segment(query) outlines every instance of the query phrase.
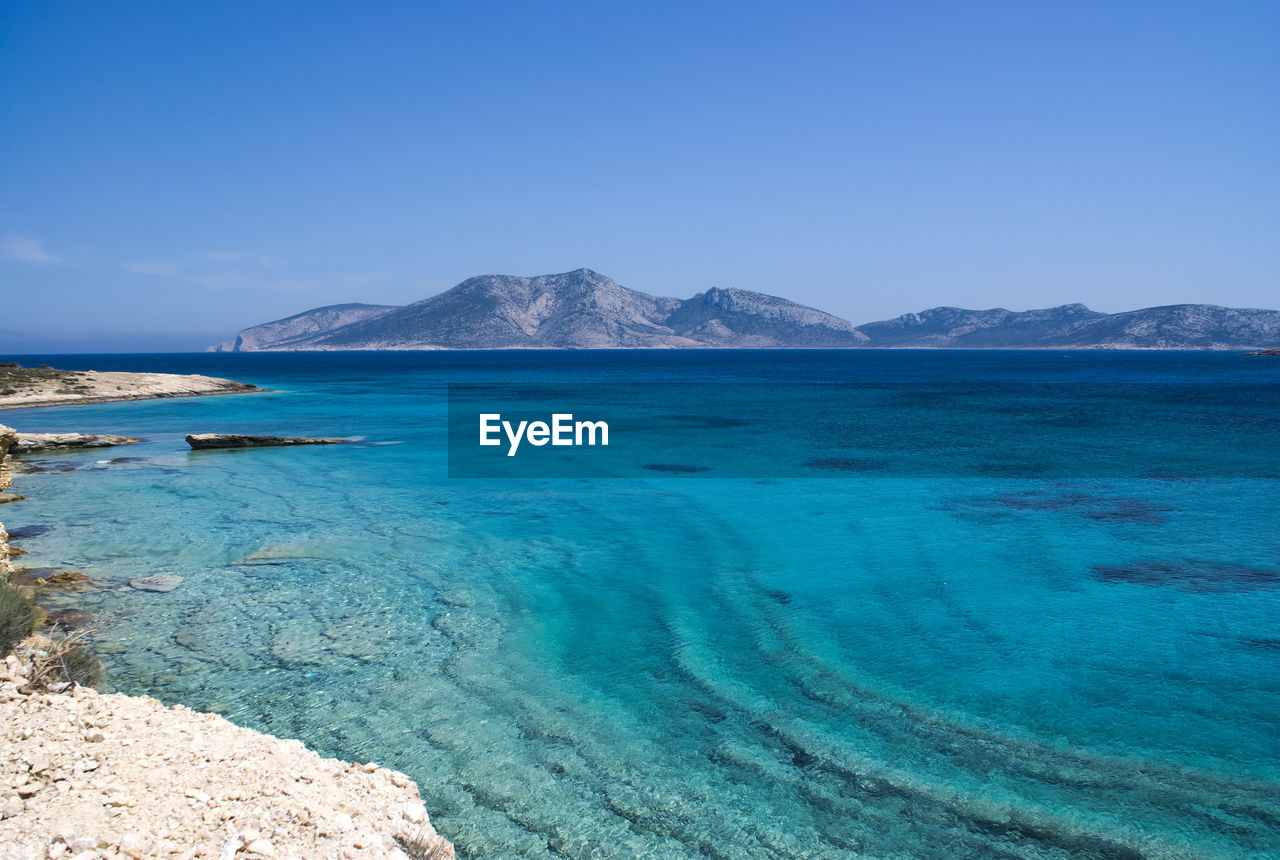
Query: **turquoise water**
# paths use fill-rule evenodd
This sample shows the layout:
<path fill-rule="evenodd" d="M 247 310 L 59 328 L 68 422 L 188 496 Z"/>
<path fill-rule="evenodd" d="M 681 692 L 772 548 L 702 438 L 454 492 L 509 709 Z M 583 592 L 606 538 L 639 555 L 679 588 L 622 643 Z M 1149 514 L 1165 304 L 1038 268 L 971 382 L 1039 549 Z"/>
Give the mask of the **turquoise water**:
<path fill-rule="evenodd" d="M 141 435 L 142 445 L 50 457 L 18 487 L 29 501 L 0 510 L 31 564 L 89 571 L 103 586 L 62 600 L 93 611 L 99 647 L 117 689 L 210 710 L 345 759 L 374 760 L 414 776 L 437 826 L 469 857 L 1026 857 L 1280 857 L 1280 493 L 1273 458 L 1280 419 L 1280 361 L 1219 354 L 709 352 L 65 357 L 42 359 L 57 366 L 215 373 L 271 387 L 274 393 L 6 412 L 0 419 L 26 430 L 72 429 Z M 893 420 L 925 419 L 942 405 L 918 394 L 932 384 L 1008 387 L 1007 409 L 1046 415 L 1045 399 L 1116 385 L 1105 421 L 1152 442 L 1123 461 L 1033 478 L 919 467 L 821 480 L 780 477 L 467 480 L 447 477 L 446 383 L 670 382 L 795 384 L 848 381 L 906 385 Z M 218 431 L 363 436 L 355 446 L 190 453 L 184 433 Z M 1085 431 L 1053 418 L 1020 424 L 1009 450 L 1062 450 Z M 164 595 L 128 589 L 127 580 L 156 572 L 182 576 L 182 587 Z M 1224 403 L 1229 432 L 1187 437 L 1207 404 Z M 734 462 L 734 427 L 724 427 L 706 467 Z M 999 465 L 1002 452 L 989 441 L 964 456 Z M 1143 478 L 1168 461 L 1202 467 Z"/>

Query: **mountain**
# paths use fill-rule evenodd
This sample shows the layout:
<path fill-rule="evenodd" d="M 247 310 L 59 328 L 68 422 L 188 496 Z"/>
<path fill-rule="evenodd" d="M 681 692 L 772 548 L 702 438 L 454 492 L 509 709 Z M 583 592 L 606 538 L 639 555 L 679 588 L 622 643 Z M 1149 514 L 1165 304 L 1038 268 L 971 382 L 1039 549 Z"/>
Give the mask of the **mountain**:
<path fill-rule="evenodd" d="M 498 275 L 473 277 L 445 292 L 402 307 L 358 304 L 332 305 L 247 329 L 211 351 L 575 348 L 847 348 L 1164 349 L 1265 349 L 1280 343 L 1280 311 L 1185 304 L 1106 314 L 1079 304 L 1017 312 L 1004 309 L 975 310 L 941 307 L 855 327 L 844 319 L 778 297 L 737 289 L 713 288 L 687 299 L 659 297 L 629 289 L 587 268 L 567 273 L 526 278 Z"/>
<path fill-rule="evenodd" d="M 1280 342 L 1280 310 L 1240 309 L 1198 304 L 1172 305 L 1111 314 L 1093 311 L 1078 303 L 1054 308 L 1017 312 L 1002 309 L 980 310 L 941 307 L 857 327 L 873 347 L 923 348 L 1120 349 L 1259 349 Z"/>
<path fill-rule="evenodd" d="M 244 330 L 232 341 L 226 341 L 208 349 L 214 352 L 229 352 L 297 349 L 309 339 L 341 327 L 379 316 L 398 308 L 393 306 L 347 303 L 317 308 L 282 319 L 258 325 Z"/>
<path fill-rule="evenodd" d="M 658 297 L 628 289 L 589 269 L 529 278 L 492 275 L 471 278 L 445 292 L 400 308 L 381 308 L 358 319 L 343 320 L 331 315 L 335 309 L 371 306 L 337 306 L 319 309 L 244 330 L 230 346 L 230 351 L 277 350 L 479 349 L 544 348 L 767 347 L 842 347 L 862 345 L 866 339 L 848 321 L 780 298 L 738 289 L 712 289 L 686 300 Z"/>
<path fill-rule="evenodd" d="M 1003 309 L 971 310 L 953 307 L 939 307 L 885 321 L 869 323 L 858 328 L 877 347 L 935 348 L 940 347 L 980 348 L 1001 347 L 1021 348 L 1036 347 L 1046 348 L 1045 339 L 1055 337 L 1108 315 L 1090 310 L 1082 304 L 1072 304 L 1050 309 L 1014 312 Z"/>

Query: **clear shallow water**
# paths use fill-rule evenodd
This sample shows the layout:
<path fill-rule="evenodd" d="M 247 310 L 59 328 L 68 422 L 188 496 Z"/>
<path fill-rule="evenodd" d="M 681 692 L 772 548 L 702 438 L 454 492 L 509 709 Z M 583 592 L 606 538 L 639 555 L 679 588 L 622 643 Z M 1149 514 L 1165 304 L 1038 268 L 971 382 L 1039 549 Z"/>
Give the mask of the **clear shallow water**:
<path fill-rule="evenodd" d="M 7 528 L 51 527 L 17 542 L 30 551 L 25 563 L 87 570 L 107 586 L 67 600 L 92 610 L 116 688 L 204 708 L 344 758 L 378 761 L 415 777 L 436 823 L 470 857 L 1255 857 L 1280 853 L 1280 500 L 1275 479 L 1072 477 L 854 477 L 835 479 L 451 480 L 446 477 L 444 383 L 594 381 L 1109 383 L 1133 385 L 1133 406 L 1112 419 L 1146 421 L 1143 386 L 1184 384 L 1190 403 L 1245 382 L 1261 391 L 1249 422 L 1276 416 L 1280 362 L 1217 354 L 865 353 L 605 353 L 56 357 L 55 366 L 207 372 L 256 382 L 278 393 L 7 412 L 1 418 L 24 429 L 123 432 L 145 437 L 143 445 L 51 458 L 76 468 L 21 476 L 26 502 L 3 510 Z M 189 453 L 181 435 L 213 430 L 367 437 L 359 446 Z M 128 578 L 154 573 L 182 575 L 179 590 L 157 595 L 124 588 Z M 1072 430 L 1049 422 L 1030 429 L 1049 447 Z M 1247 439 L 1223 457 L 1250 457 Z M 1259 459 L 1274 440 L 1259 434 Z"/>

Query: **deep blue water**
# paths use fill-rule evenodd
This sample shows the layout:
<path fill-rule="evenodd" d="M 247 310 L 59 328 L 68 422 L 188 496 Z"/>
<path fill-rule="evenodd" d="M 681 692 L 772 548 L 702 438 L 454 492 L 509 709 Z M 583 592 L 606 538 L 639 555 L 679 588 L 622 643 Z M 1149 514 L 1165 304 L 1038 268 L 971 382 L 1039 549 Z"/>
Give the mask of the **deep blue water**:
<path fill-rule="evenodd" d="M 117 689 L 200 707 L 347 759 L 374 760 L 414 776 L 437 825 L 469 857 L 1256 857 L 1280 854 L 1280 489 L 1274 477 L 1280 420 L 1280 360 L 1218 353 L 855 352 L 596 352 L 285 354 L 39 357 L 55 367 L 200 372 L 258 383 L 273 393 L 3 412 L 0 421 L 25 429 L 131 433 L 146 441 L 127 448 L 56 455 L 19 482 L 29 501 L 0 510 L 29 564 L 85 570 L 104 586 L 65 600 L 94 611 L 98 645 Z M 726 421 L 698 456 L 702 476 L 477 480 L 448 478 L 446 384 L 753 384 L 765 411 L 823 383 L 902 386 L 889 414 L 897 427 L 937 426 L 938 411 L 967 408 L 939 394 L 963 386 L 984 395 L 984 410 L 1020 417 L 998 434 L 931 436 L 912 467 L 809 479 L 772 474 L 711 480 L 715 469 L 741 463 L 741 426 Z M 191 453 L 181 437 L 200 431 L 363 436 L 356 446 Z M 181 575 L 183 586 L 165 595 L 131 590 L 127 580 L 154 572 Z M 1043 475 L 1010 477 L 1002 464 L 1041 450 L 1054 466 Z M 1130 443 L 1092 457 L 1077 452 L 1098 426 Z M 872 423 L 862 416 L 858 438 L 833 447 L 831 461 L 844 463 Z M 919 464 L 957 455 L 965 469 L 928 469 Z"/>

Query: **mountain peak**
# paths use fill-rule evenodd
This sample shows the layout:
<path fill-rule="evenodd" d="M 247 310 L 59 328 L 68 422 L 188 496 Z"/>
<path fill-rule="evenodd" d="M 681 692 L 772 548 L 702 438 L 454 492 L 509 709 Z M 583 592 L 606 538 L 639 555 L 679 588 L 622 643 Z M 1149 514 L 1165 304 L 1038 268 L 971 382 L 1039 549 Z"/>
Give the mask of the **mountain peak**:
<path fill-rule="evenodd" d="M 866 340 L 849 322 L 781 298 L 745 290 L 713 288 L 686 300 L 654 296 L 624 287 L 596 271 L 584 267 L 569 272 L 531 277 L 487 275 L 470 278 L 449 290 L 401 308 L 302 335 L 291 331 L 288 340 L 273 345 L 264 335 L 264 325 L 245 331 L 238 342 L 239 349 L 298 349 L 331 350 L 463 348 L 472 349 L 557 348 L 746 347 L 834 347 L 859 345 Z M 327 309 L 318 309 L 299 316 L 316 315 Z"/>
<path fill-rule="evenodd" d="M 1026 311 L 940 307 L 856 327 L 843 319 L 780 297 L 738 288 L 712 287 L 687 299 L 660 297 L 625 288 L 604 275 L 584 267 L 569 272 L 529 277 L 486 275 L 470 278 L 449 290 L 403 307 L 355 304 L 331 305 L 246 329 L 236 339 L 212 348 L 219 351 L 432 349 L 785 347 L 822 348 L 868 347 L 1050 349 L 1266 349 L 1280 342 L 1280 311 L 1224 308 L 1212 305 L 1175 305 L 1111 314 L 1094 311 L 1079 303 Z"/>

